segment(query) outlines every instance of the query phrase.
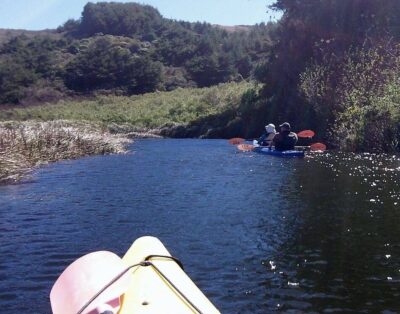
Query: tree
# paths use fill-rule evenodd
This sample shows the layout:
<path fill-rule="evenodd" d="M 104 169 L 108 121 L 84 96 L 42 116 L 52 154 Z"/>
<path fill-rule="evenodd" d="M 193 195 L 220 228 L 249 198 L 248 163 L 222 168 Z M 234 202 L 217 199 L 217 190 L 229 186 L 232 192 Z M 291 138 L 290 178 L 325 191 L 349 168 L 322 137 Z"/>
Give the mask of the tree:
<path fill-rule="evenodd" d="M 307 121 L 307 116 L 314 117 L 311 113 L 312 109 L 299 92 L 300 76 L 312 62 L 323 62 L 327 55 L 344 56 L 350 48 L 355 49 L 359 47 L 372 47 L 390 38 L 398 40 L 400 35 L 397 17 L 400 13 L 400 2 L 396 0 L 379 1 L 371 0 L 300 0 L 277 0 L 274 8 L 284 11 L 283 16 L 276 31 L 273 35 L 274 45 L 268 61 L 268 69 L 263 77 L 258 76 L 259 80 L 265 84 L 264 96 L 268 98 L 273 97 L 274 107 L 279 107 L 280 118 L 291 119 L 298 125 L 309 125 L 315 121 Z"/>
<path fill-rule="evenodd" d="M 154 62 L 147 56 L 142 56 L 131 53 L 125 42 L 116 40 L 110 36 L 103 36 L 97 38 L 90 44 L 88 48 L 80 53 L 67 65 L 65 73 L 65 82 L 68 87 L 76 91 L 85 92 L 100 89 L 114 89 L 119 88 L 131 93 L 141 93 L 155 90 L 159 82 L 161 74 L 161 64 Z"/>
<path fill-rule="evenodd" d="M 23 88 L 28 86 L 35 82 L 39 78 L 33 72 L 28 70 L 23 66 L 17 63 L 11 62 L 7 60 L 2 60 L 0 63 L 0 103 L 18 103 L 21 98 Z"/>
<path fill-rule="evenodd" d="M 114 35 L 132 36 L 136 36 L 140 37 L 157 29 L 161 22 L 162 17 L 156 9 L 150 6 L 137 4 L 138 3 L 118 3 L 114 2 L 110 3 L 103 2 L 97 3 L 89 3 L 84 6 L 79 32 L 82 36 L 92 36 L 99 33 Z"/>

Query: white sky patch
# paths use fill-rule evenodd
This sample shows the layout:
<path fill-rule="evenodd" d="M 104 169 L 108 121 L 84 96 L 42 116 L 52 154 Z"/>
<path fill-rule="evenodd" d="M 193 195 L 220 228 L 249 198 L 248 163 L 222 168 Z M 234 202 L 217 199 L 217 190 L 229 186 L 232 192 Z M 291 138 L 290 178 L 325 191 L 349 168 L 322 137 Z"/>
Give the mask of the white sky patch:
<path fill-rule="evenodd" d="M 56 7 L 59 3 L 64 2 L 66 1 L 64 0 L 47 0 L 43 1 L 40 1 L 42 5 L 38 5 L 37 9 L 34 10 L 34 14 L 32 14 L 30 19 L 24 27 L 28 27 L 30 23 L 35 22 L 33 21 L 45 20 L 48 18 L 48 14 L 52 14 L 50 13 L 52 12 L 54 7 Z"/>
<path fill-rule="evenodd" d="M 50 14 L 50 13 L 55 5 L 66 0 L 35 0 L 31 1 L 11 0 L 0 0 L 0 12 L 2 12 L 2 20 L 0 27 L 9 28 L 25 28 L 29 29 L 31 25 L 40 21 L 46 21 L 46 14 Z M 10 7 L 13 7 L 13 11 L 6 15 L 5 16 L 4 12 L 9 10 Z"/>
<path fill-rule="evenodd" d="M 212 24 L 229 25 L 238 25 L 243 24 L 250 25 L 280 18 L 281 13 L 272 11 L 267 7 L 276 1 L 274 0 L 111 0 L 117 2 L 135 2 L 151 5 L 159 10 L 163 17 L 192 22 L 199 21 L 205 21 Z M 88 2 L 99 2 L 99 0 L 0 0 L 0 28 L 39 30 L 49 28 L 55 29 L 60 26 L 70 18 L 79 19 L 84 6 Z M 110 0 L 100 0 L 103 1 L 112 1 Z"/>

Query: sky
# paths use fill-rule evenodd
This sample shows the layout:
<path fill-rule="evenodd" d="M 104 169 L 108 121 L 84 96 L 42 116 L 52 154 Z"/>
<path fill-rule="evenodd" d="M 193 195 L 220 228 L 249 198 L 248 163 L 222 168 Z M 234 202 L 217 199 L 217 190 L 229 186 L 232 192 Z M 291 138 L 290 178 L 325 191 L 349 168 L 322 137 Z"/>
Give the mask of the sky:
<path fill-rule="evenodd" d="M 114 2 L 137 2 L 150 5 L 157 8 L 164 17 L 192 22 L 203 21 L 213 24 L 228 25 L 250 25 L 277 19 L 281 16 L 279 12 L 272 11 L 267 7 L 276 1 L 274 0 L 139 0 L 135 1 L 129 0 L 114 0 Z M 61 25 L 67 20 L 71 18 L 76 19 L 80 17 L 84 6 L 89 0 L 0 0 L 0 28 L 18 29 L 39 30 L 49 28 L 56 28 Z"/>

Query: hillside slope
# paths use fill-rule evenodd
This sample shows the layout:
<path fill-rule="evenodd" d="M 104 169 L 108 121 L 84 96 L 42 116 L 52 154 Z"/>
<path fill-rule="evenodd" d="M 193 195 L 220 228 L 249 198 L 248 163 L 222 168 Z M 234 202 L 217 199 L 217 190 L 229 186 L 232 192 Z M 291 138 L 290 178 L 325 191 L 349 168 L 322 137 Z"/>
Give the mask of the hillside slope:
<path fill-rule="evenodd" d="M 68 96 L 88 96 L 98 94 L 132 95 L 162 90 L 173 90 L 179 87 L 205 87 L 231 81 L 239 81 L 250 78 L 258 65 L 268 54 L 271 43 L 270 34 L 274 24 L 231 27 L 215 26 L 205 23 L 191 23 L 163 18 L 159 12 L 151 6 L 134 3 L 99 3 L 85 5 L 80 20 L 69 20 L 56 30 L 33 31 L 15 30 L 0 30 L 0 104 L 27 104 L 53 102 Z"/>

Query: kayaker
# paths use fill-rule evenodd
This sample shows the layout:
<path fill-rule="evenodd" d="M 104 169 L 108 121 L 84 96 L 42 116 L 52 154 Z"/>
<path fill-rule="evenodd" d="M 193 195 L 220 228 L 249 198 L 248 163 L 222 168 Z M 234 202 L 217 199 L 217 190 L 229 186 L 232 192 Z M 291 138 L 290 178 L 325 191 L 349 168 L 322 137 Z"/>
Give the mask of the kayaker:
<path fill-rule="evenodd" d="M 280 132 L 276 134 L 274 138 L 273 139 L 273 145 L 275 146 L 275 150 L 279 151 L 292 150 L 293 150 L 298 140 L 296 133 L 292 132 L 291 131 L 291 127 L 289 123 L 288 122 L 284 122 L 284 123 L 280 125 Z"/>
<path fill-rule="evenodd" d="M 264 133 L 262 134 L 258 140 L 258 144 L 262 146 L 270 146 L 272 145 L 272 141 L 274 138 L 276 134 L 275 125 L 271 123 L 267 125 L 266 124 Z"/>

